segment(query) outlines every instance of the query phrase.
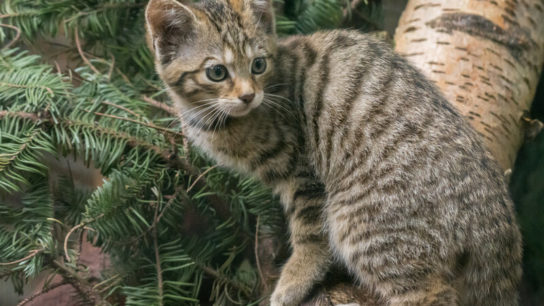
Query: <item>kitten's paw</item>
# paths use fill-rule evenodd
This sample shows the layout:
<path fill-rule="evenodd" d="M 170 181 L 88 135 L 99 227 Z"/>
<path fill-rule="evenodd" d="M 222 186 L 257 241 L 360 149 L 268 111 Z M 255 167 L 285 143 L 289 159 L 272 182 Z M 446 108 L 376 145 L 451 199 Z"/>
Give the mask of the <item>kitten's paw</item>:
<path fill-rule="evenodd" d="M 302 288 L 306 286 L 298 286 L 295 284 L 291 284 L 293 285 L 277 286 L 272 295 L 270 301 L 270 306 L 293 306 L 298 305 L 302 302 L 309 290 Z"/>

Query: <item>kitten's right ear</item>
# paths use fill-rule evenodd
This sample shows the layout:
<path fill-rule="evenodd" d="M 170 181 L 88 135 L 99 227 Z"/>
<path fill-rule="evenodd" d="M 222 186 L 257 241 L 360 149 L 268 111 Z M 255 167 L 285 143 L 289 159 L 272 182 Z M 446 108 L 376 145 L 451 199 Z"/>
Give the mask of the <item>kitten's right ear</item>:
<path fill-rule="evenodd" d="M 145 11 L 146 24 L 151 45 L 156 57 L 160 60 L 161 64 L 165 64 L 173 60 L 176 56 L 180 48 L 196 36 L 195 28 L 197 23 L 197 19 L 191 8 L 175 0 L 150 0 Z"/>

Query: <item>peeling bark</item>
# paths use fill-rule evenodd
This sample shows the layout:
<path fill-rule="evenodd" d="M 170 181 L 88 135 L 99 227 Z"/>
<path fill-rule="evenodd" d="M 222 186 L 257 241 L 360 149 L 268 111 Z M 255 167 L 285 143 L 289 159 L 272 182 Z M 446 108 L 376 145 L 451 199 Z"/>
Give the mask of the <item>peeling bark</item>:
<path fill-rule="evenodd" d="M 395 34 L 396 50 L 416 66 L 443 91 L 446 97 L 465 116 L 482 138 L 487 148 L 505 170 L 511 169 L 528 127 L 523 117 L 529 109 L 535 93 L 544 60 L 544 0 L 463 0 L 457 1 L 435 0 L 410 0 L 400 20 Z"/>

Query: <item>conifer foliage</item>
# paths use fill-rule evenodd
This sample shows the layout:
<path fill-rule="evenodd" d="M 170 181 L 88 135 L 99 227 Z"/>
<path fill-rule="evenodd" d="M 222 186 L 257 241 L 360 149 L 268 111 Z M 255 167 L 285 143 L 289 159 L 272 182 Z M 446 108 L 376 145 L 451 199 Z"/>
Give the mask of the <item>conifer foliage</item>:
<path fill-rule="evenodd" d="M 199 152 L 185 142 L 181 126 L 154 71 L 152 56 L 145 45 L 144 24 L 145 0 L 4 0 L 0 8 L 0 278 L 9 278 L 20 292 L 26 282 L 41 273 L 60 276 L 77 291 L 75 298 L 86 304 L 173 305 L 212 303 L 219 305 L 255 305 L 262 299 L 261 276 L 255 254 L 255 235 L 285 235 L 284 222 L 279 204 L 266 188 L 252 180 L 216 167 Z M 295 0 L 277 3 L 278 34 L 309 33 L 318 29 L 349 26 L 353 6 L 374 22 L 368 22 L 369 29 L 380 21 L 378 5 L 372 2 L 348 3 L 337 0 Z M 79 187 L 70 172 L 53 177 L 50 167 L 51 160 L 83 164 L 99 171 L 104 178 L 102 184 L 90 190 Z M 79 260 L 83 236 L 110 256 L 111 263 L 98 279 L 89 276 L 87 269 Z M 36 49 L 36 40 L 46 45 L 57 36 L 65 37 L 69 44 L 60 46 L 77 67 L 73 69 L 46 62 Z M 47 282 L 42 291 L 53 289 L 58 283 Z"/>

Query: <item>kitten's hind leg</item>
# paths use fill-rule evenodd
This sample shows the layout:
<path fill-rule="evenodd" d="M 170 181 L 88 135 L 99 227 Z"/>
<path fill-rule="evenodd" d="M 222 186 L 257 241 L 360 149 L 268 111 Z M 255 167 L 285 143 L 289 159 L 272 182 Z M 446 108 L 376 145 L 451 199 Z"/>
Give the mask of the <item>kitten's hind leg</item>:
<path fill-rule="evenodd" d="M 446 256 L 439 252 L 442 243 L 425 218 L 418 219 L 416 215 L 406 218 L 409 214 L 404 212 L 402 202 L 397 207 L 392 200 L 385 205 L 369 200 L 362 202 L 347 202 L 338 197 L 331 196 L 326 207 L 328 231 L 332 251 L 360 281 L 364 285 L 375 290 L 384 300 L 389 301 L 389 305 L 422 306 L 449 306 L 458 305 L 458 294 L 448 281 L 449 273 Z M 352 199 L 349 195 L 343 199 Z"/>

